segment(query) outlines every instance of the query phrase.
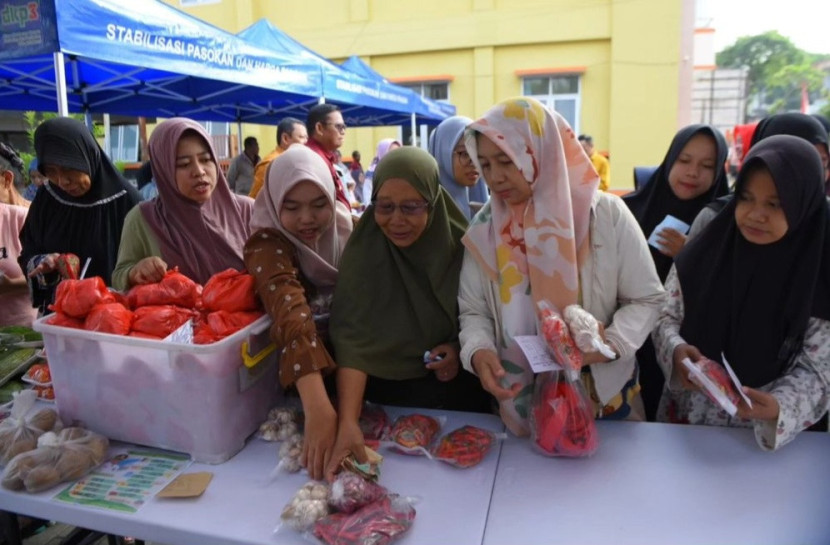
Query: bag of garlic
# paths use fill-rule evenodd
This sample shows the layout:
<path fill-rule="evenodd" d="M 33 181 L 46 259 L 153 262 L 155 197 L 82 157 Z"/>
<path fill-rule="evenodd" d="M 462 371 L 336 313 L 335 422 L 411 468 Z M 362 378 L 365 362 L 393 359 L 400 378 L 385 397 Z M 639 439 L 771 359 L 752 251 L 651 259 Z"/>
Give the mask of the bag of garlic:
<path fill-rule="evenodd" d="M 47 432 L 38 439 L 38 447 L 31 451 L 19 454 L 13 458 L 6 468 L 2 480 L 2 486 L 12 490 L 21 490 L 25 488 L 28 492 L 38 492 L 52 487 L 61 482 L 78 480 L 104 461 L 109 445 L 107 438 L 83 428 L 71 427 L 63 429 L 60 433 Z"/>
<path fill-rule="evenodd" d="M 0 465 L 5 465 L 18 454 L 32 450 L 37 447 L 38 438 L 46 432 L 53 430 L 56 424 L 59 424 L 55 410 L 48 408 L 36 410 L 37 393 L 33 390 L 24 390 L 17 394 L 14 400 L 9 417 L 0 422 Z"/>
<path fill-rule="evenodd" d="M 281 514 L 281 523 L 298 532 L 304 532 L 310 529 L 314 523 L 329 514 L 328 500 L 329 496 L 329 486 L 325 483 L 310 481 L 304 485 L 297 491 L 292 499 L 284 508 Z"/>
<path fill-rule="evenodd" d="M 284 440 L 280 446 L 278 453 L 278 463 L 272 471 L 270 477 L 273 481 L 281 472 L 296 473 L 302 469 L 301 458 L 304 436 L 300 433 L 296 433 Z"/>

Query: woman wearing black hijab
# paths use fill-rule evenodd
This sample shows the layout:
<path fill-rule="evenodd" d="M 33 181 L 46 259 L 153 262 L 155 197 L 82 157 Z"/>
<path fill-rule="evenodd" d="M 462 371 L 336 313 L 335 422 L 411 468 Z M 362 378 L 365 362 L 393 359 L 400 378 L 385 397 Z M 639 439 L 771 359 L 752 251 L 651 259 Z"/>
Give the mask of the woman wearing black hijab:
<path fill-rule="evenodd" d="M 753 146 L 763 139 L 776 135 L 790 135 L 802 138 L 812 144 L 818 152 L 827 174 L 828 164 L 828 132 L 816 116 L 812 116 L 800 113 L 785 113 L 772 115 L 761 120 L 754 131 L 750 146 Z M 731 194 L 711 202 L 699 213 L 692 224 L 688 238 L 691 239 L 697 236 L 727 204 L 732 198 Z"/>
<path fill-rule="evenodd" d="M 72 253 L 78 256 L 82 267 L 89 258 L 89 266 L 85 276 L 101 276 L 108 285 L 116 262 L 124 216 L 139 200 L 138 193 L 120 174 L 102 150 L 85 125 L 71 118 L 57 118 L 43 122 L 36 130 L 34 139 L 39 171 L 49 179 L 43 191 L 39 191 L 31 206 L 20 236 L 22 247 L 19 263 L 32 279 L 33 305 L 44 311 L 53 298 L 55 286 L 60 279 L 56 271 L 56 260 L 59 254 Z"/>
<path fill-rule="evenodd" d="M 690 226 L 699 211 L 713 200 L 727 193 L 728 187 L 725 166 L 728 149 L 725 140 L 719 131 L 707 125 L 696 124 L 683 128 L 675 136 L 663 161 L 645 185 L 635 192 L 623 197 L 647 238 L 669 214 Z M 664 379 L 655 357 L 653 344 L 649 337 L 637 353 L 641 391 L 647 419 L 653 422 L 662 391 Z M 660 281 L 664 282 L 673 262 L 674 257 L 682 248 L 686 240 L 685 234 L 672 229 L 664 229 L 658 238 L 662 248 L 649 247 Z"/>
<path fill-rule="evenodd" d="M 728 192 L 725 164 L 728 148 L 725 140 L 719 131 L 707 125 L 696 124 L 685 127 L 676 134 L 662 163 L 642 188 L 622 198 L 632 212 L 643 230 L 647 239 L 668 214 L 690 225 L 698 213 L 706 204 Z M 650 248 L 660 279 L 664 281 L 673 263 L 673 258 L 682 247 L 683 241 L 678 244 L 664 245 L 664 249 Z M 699 141 L 703 145 L 701 153 L 694 149 Z M 672 238 L 681 241 L 686 237 Z"/>
<path fill-rule="evenodd" d="M 665 283 L 670 297 L 653 334 L 659 361 L 669 381 L 658 413 L 661 420 L 698 424 L 754 427 L 756 439 L 764 450 L 778 449 L 826 413 L 830 396 L 830 215 L 823 190 L 823 166 L 816 150 L 801 138 L 779 134 L 765 139 L 752 148 L 737 179 L 734 198 L 699 237 L 691 241 L 677 257 L 675 267 Z M 729 361 L 752 404 L 752 409 L 741 400 L 735 418 L 718 408 L 688 382 L 688 372 L 680 362 L 684 358 Z"/>
<path fill-rule="evenodd" d="M 818 121 L 823 126 L 825 130 L 828 134 L 828 151 L 830 151 L 830 119 L 829 119 L 823 115 L 817 114 L 812 114 L 812 117 Z M 825 162 L 825 176 L 826 174 L 825 183 L 825 191 L 828 196 L 830 196 L 830 161 Z"/>

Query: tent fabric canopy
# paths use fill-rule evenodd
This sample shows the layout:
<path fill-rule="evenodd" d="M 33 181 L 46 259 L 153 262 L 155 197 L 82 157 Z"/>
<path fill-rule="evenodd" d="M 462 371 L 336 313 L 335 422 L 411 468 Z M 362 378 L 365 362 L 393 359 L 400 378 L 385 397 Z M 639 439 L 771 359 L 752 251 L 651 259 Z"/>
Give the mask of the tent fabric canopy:
<path fill-rule="evenodd" d="M 341 63 L 340 66 L 366 79 L 378 81 L 389 85 L 393 85 L 387 79 L 358 57 L 353 55 Z M 420 105 L 419 111 L 424 111 L 429 112 L 441 120 L 456 114 L 456 110 L 455 106 L 445 102 L 427 99 L 413 92 Z"/>
<path fill-rule="evenodd" d="M 322 79 L 318 66 L 295 58 L 261 50 L 229 33 L 207 24 L 157 0 L 42 0 L 37 11 L 13 26 L 3 28 L 3 39 L 0 45 L 0 79 L 7 81 L 0 89 L 0 104 L 3 109 L 57 111 L 57 79 L 55 75 L 55 52 L 63 53 L 69 111 L 92 112 L 164 117 L 183 116 L 206 120 L 275 123 L 289 112 L 298 112 L 315 104 L 322 91 Z M 16 14 L 29 3 L 25 0 L 7 0 L 3 9 Z"/>
<path fill-rule="evenodd" d="M 5 0 L 1 5 L 4 15 L 0 35 L 0 109 L 58 111 L 56 61 L 63 55 L 69 111 L 160 117 L 183 116 L 201 120 L 274 124 L 287 115 L 304 118 L 308 110 L 325 94 L 323 69 L 319 61 L 310 58 L 263 48 L 208 24 L 157 0 L 41 0 L 38 5 L 28 0 Z M 375 111 L 366 109 L 365 121 L 383 121 L 384 105 L 376 105 Z M 340 82 L 342 106 L 348 110 L 350 87 Z"/>
<path fill-rule="evenodd" d="M 381 125 L 398 125 L 408 123 L 413 112 L 422 123 L 436 124 L 455 113 L 454 106 L 424 99 L 409 89 L 391 83 L 369 68 L 369 72 L 361 72 L 335 63 L 309 49 L 282 31 L 266 19 L 260 19 L 236 35 L 258 46 L 277 53 L 289 55 L 318 64 L 321 68 L 323 81 L 323 95 L 326 101 L 340 106 L 347 124 L 358 126 Z"/>

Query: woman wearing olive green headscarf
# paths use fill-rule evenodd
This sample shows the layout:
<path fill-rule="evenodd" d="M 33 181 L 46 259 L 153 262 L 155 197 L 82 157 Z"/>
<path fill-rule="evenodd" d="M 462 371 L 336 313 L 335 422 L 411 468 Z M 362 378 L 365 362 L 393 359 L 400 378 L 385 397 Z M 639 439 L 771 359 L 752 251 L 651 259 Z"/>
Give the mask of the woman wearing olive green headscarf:
<path fill-rule="evenodd" d="M 391 151 L 377 166 L 371 204 L 355 229 L 343 253 L 332 306 L 330 334 L 339 368 L 337 376 L 340 426 L 337 440 L 340 447 L 362 453 L 362 437 L 358 425 L 362 399 L 386 404 L 458 410 L 488 410 L 488 399 L 474 376 L 460 369 L 458 357 L 458 284 L 463 251 L 461 240 L 467 226 L 466 219 L 449 194 L 440 186 L 437 162 L 426 152 L 418 148 L 406 147 Z M 333 463 L 338 462 L 336 445 Z"/>

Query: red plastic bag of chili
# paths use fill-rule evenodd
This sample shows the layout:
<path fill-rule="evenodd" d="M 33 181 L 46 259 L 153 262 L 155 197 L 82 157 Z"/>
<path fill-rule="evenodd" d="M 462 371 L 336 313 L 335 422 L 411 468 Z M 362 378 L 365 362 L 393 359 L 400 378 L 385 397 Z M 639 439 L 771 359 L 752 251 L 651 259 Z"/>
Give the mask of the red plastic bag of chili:
<path fill-rule="evenodd" d="M 194 321 L 194 344 L 211 344 L 220 340 L 240 330 L 261 317 L 264 313 L 260 311 L 251 311 L 229 312 L 221 310 L 207 314 L 202 314 Z"/>
<path fill-rule="evenodd" d="M 550 371 L 537 375 L 530 418 L 531 439 L 538 451 L 547 456 L 578 457 L 589 456 L 595 452 L 599 444 L 599 438 L 592 410 L 582 383 L 577 379 L 573 381 L 568 380 L 564 371 Z"/>
<path fill-rule="evenodd" d="M 252 311 L 258 310 L 259 306 L 255 288 L 255 278 L 249 274 L 232 269 L 228 269 L 212 276 L 205 285 L 202 294 L 202 302 L 204 310 L 211 312 L 223 310 L 229 312 Z"/>
<path fill-rule="evenodd" d="M 67 327 L 77 329 L 84 329 L 84 320 L 81 318 L 75 318 L 67 315 L 61 312 L 56 312 L 50 316 L 47 322 L 48 324 L 63 327 Z"/>
<path fill-rule="evenodd" d="M 137 308 L 134 313 L 134 321 L 132 327 L 132 331 L 154 336 L 160 338 L 164 338 L 177 329 L 190 319 L 194 319 L 198 317 L 198 312 L 193 310 L 171 305 L 153 305 Z"/>
<path fill-rule="evenodd" d="M 74 318 L 85 318 L 92 308 L 98 304 L 114 302 L 115 298 L 108 290 L 105 283 L 101 277 L 92 277 L 87 279 L 79 280 L 68 279 L 61 281 L 57 288 L 56 293 L 55 303 L 48 308 Z"/>
<path fill-rule="evenodd" d="M 315 523 L 312 530 L 314 535 L 328 545 L 387 545 L 398 539 L 412 526 L 416 513 L 410 501 L 406 498 L 393 494 L 384 497 L 363 507 L 352 513 L 335 513 L 327 516 Z"/>
<path fill-rule="evenodd" d="M 84 322 L 84 330 L 121 335 L 128 335 L 132 327 L 133 317 L 133 312 L 129 310 L 120 303 L 105 303 L 94 306 L 87 316 Z"/>
<path fill-rule="evenodd" d="M 160 305 L 174 305 L 186 308 L 198 308 L 202 290 L 201 286 L 178 271 L 177 266 L 172 269 L 167 271 L 161 281 L 157 283 L 138 285 L 130 289 L 127 295 L 130 307 L 134 309 L 145 306 Z"/>
<path fill-rule="evenodd" d="M 213 332 L 221 338 L 228 336 L 252 323 L 261 317 L 264 313 L 260 311 L 245 311 L 231 312 L 221 310 L 212 312 L 207 315 L 207 322 Z"/>

